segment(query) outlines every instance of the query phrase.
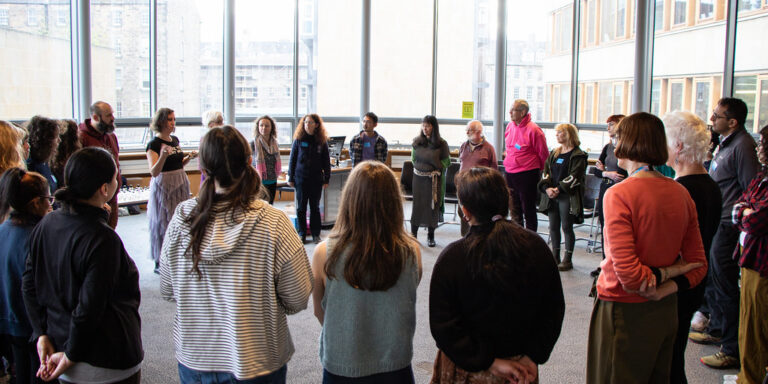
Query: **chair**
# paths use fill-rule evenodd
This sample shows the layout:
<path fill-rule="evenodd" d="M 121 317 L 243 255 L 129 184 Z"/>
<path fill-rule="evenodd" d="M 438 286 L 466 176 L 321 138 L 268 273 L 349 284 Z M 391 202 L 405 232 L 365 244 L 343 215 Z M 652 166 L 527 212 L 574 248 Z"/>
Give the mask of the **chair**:
<path fill-rule="evenodd" d="M 457 191 L 456 186 L 454 180 L 455 176 L 459 171 L 460 167 L 460 163 L 451 163 L 448 168 L 446 172 L 446 181 L 445 204 L 454 204 L 454 209 L 453 218 L 454 222 L 456 219 L 458 203 Z"/>
<path fill-rule="evenodd" d="M 594 231 L 595 225 L 595 219 L 598 215 L 597 208 L 597 202 L 599 195 L 602 179 L 587 172 L 585 180 L 585 191 L 582 202 L 584 210 L 584 219 L 590 219 L 590 230 L 588 238 L 577 238 L 577 240 L 583 240 L 587 241 L 587 252 L 591 253 L 598 249 L 597 244 L 598 231 Z M 580 225 L 587 225 L 585 222 Z M 601 243 L 599 247 L 603 247 Z"/>
<path fill-rule="evenodd" d="M 403 195 L 406 200 L 413 200 L 413 192 L 412 188 L 413 174 L 413 164 L 410 160 L 403 163 L 400 178 L 400 182 L 401 188 Z"/>

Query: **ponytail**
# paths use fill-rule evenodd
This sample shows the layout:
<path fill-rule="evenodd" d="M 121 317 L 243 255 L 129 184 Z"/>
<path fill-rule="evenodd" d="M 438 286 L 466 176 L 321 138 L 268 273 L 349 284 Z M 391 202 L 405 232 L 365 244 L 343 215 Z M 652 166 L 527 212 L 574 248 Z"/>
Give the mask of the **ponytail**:
<path fill-rule="evenodd" d="M 0 224 L 4 221 L 8 214 L 20 224 L 27 224 L 36 223 L 40 218 L 30 210 L 30 203 L 35 199 L 47 195 L 48 188 L 48 184 L 45 178 L 41 175 L 35 172 L 29 172 L 19 168 L 10 168 L 0 176 Z"/>

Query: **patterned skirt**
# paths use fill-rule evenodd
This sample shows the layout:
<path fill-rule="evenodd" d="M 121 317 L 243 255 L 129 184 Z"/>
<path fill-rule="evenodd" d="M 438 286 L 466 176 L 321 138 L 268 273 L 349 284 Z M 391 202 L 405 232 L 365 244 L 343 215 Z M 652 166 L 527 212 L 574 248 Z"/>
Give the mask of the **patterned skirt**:
<path fill-rule="evenodd" d="M 148 201 L 148 213 L 151 251 L 150 256 L 157 263 L 160 258 L 160 254 L 165 233 L 168 225 L 178 204 L 190 198 L 190 182 L 183 168 L 178 170 L 163 172 L 156 177 L 153 177 L 150 182 L 150 195 Z"/>

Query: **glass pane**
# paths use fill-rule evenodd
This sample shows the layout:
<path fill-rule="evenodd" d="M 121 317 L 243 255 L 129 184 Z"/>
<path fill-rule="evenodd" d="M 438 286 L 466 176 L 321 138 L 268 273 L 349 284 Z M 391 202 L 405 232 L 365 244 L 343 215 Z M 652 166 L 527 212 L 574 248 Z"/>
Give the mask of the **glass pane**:
<path fill-rule="evenodd" d="M 613 114 L 612 103 L 613 99 L 612 92 L 612 84 L 609 82 L 600 82 L 599 85 L 599 92 L 598 96 L 599 100 L 598 102 L 599 106 L 598 111 L 598 123 L 604 123 L 609 116 Z"/>
<path fill-rule="evenodd" d="M 377 127 L 377 131 L 383 135 L 387 140 L 389 150 L 390 149 L 397 148 L 410 149 L 413 141 L 416 136 L 419 135 L 421 128 L 421 124 L 402 124 L 384 123 L 380 122 Z M 442 131 L 443 124 L 440 124 L 441 134 L 443 136 L 443 129 Z"/>
<path fill-rule="evenodd" d="M 711 109 L 710 104 L 710 83 L 706 82 L 696 82 L 695 105 L 695 114 L 705 121 L 708 121 Z"/>
<path fill-rule="evenodd" d="M 541 122 L 564 122 L 569 120 L 570 79 L 571 75 L 571 44 L 573 9 L 571 3 L 557 2 L 538 2 L 534 3 L 522 0 L 511 0 L 507 6 L 507 70 L 505 104 L 507 112 L 515 99 L 522 98 L 528 101 L 533 121 Z M 517 96 L 511 92 L 515 89 L 520 89 Z M 521 16 L 521 9 L 525 9 L 525 16 Z M 519 71 L 521 76 L 511 76 Z"/>
<path fill-rule="evenodd" d="M 361 15 L 362 9 L 360 0 L 325 0 L 321 2 L 303 1 L 300 10 L 300 18 L 303 27 L 300 31 L 299 58 L 303 69 L 299 81 L 299 111 L 301 115 L 316 111 L 326 116 L 358 116 L 360 109 Z M 307 28 L 314 21 L 313 14 L 317 21 L 316 28 Z M 310 9 L 314 9 L 314 13 L 307 13 Z M 338 20 L 345 20 L 341 24 Z"/>
<path fill-rule="evenodd" d="M 623 84 L 615 84 L 613 91 L 613 114 L 621 114 L 623 110 L 622 102 L 624 97 L 623 90 Z"/>
<path fill-rule="evenodd" d="M 596 0 L 587 0 L 588 5 L 587 8 L 587 39 L 588 43 L 592 44 L 595 40 L 596 10 Z"/>
<path fill-rule="evenodd" d="M 158 106 L 172 108 L 177 117 L 197 117 L 207 110 L 222 110 L 223 82 L 222 62 L 223 32 L 223 0 L 196 0 L 192 2 L 181 0 L 168 0 L 157 3 L 157 66 Z M 185 131 L 194 131 L 185 127 Z"/>
<path fill-rule="evenodd" d="M 477 2 L 462 0 L 439 0 L 437 75 L 437 92 L 436 117 L 457 119 L 462 118 L 462 102 L 469 101 L 474 102 L 474 118 L 488 120 L 493 120 L 495 86 L 496 22 L 496 1 Z M 530 86 L 531 94 L 529 98 L 533 99 L 533 92 Z"/>
<path fill-rule="evenodd" d="M 615 36 L 615 32 L 616 10 L 616 0 L 605 0 L 601 2 L 601 22 L 600 26 L 601 38 L 600 42 L 605 42 L 613 40 Z"/>
<path fill-rule="evenodd" d="M 705 19 L 710 18 L 714 16 L 714 0 L 699 0 L 699 19 Z"/>
<path fill-rule="evenodd" d="M 153 111 L 150 110 L 150 81 L 149 0 L 135 0 L 137 1 L 115 3 L 91 2 L 91 52 L 93 101 L 102 100 L 112 105 L 116 118 L 133 117 L 151 117 Z M 131 142 L 120 141 L 121 146 L 131 144 Z M 130 135 L 132 141 L 136 136 Z"/>
<path fill-rule="evenodd" d="M 757 76 L 738 76 L 734 78 L 734 97 L 741 99 L 746 103 L 748 110 L 747 119 L 745 125 L 748 130 L 755 133 L 759 131 L 755 123 L 755 112 L 757 105 Z"/>
<path fill-rule="evenodd" d="M 669 111 L 677 111 L 682 110 L 683 102 L 683 84 L 675 82 L 670 84 L 670 104 Z"/>
<path fill-rule="evenodd" d="M 686 23 L 687 4 L 687 0 L 675 0 L 674 5 L 674 24 L 677 25 Z"/>
<path fill-rule="evenodd" d="M 734 82 L 734 97 L 744 100 L 747 104 L 749 114 L 746 129 L 756 134 L 767 122 L 760 117 L 768 104 L 768 97 L 763 96 L 766 87 L 758 88 L 768 77 L 768 53 L 765 49 L 764 39 L 760 38 L 768 27 L 768 9 L 764 5 L 761 9 L 760 0 L 753 0 L 749 1 L 739 0 L 739 15 L 737 19 Z M 760 111 L 756 115 L 755 111 Z"/>
<path fill-rule="evenodd" d="M 276 115 L 293 113 L 293 99 L 292 95 L 293 83 L 294 1 L 236 0 L 235 63 L 235 110 L 237 115 L 259 116 L 265 114 Z M 301 62 L 299 71 L 306 71 L 306 62 Z M 258 22 L 254 22 L 254 17 L 258 17 Z"/>
<path fill-rule="evenodd" d="M 671 30 L 669 25 L 655 31 L 654 44 L 652 98 L 652 111 L 661 117 L 668 112 L 675 110 L 689 111 L 698 114 L 703 105 L 707 105 L 701 115 L 707 121 L 712 107 L 722 95 L 722 77 L 725 49 L 725 24 L 708 22 L 696 25 L 692 23 L 675 27 L 674 33 L 667 33 Z M 687 2 L 677 0 L 673 5 L 674 20 L 687 12 Z M 709 0 L 699 0 L 704 9 Z M 691 1 L 691 6 L 697 4 Z M 706 91 L 702 88 L 696 87 L 707 87 Z"/>
<path fill-rule="evenodd" d="M 56 118 L 72 118 L 72 91 L 70 49 L 70 9 L 69 2 L 51 4 L 39 2 L 4 2 L 0 7 L 0 50 L 4 58 L 0 62 L 0 104 L 0 116 L 4 119 L 25 120 L 35 115 L 40 114 Z"/>
<path fill-rule="evenodd" d="M 583 116 L 582 121 L 585 123 L 595 123 L 593 113 L 593 107 L 594 87 L 591 85 L 589 85 L 584 88 L 585 89 L 583 97 L 581 99 L 581 106 L 583 109 Z"/>
<path fill-rule="evenodd" d="M 382 117 L 422 117 L 430 113 L 431 107 L 433 32 L 433 1 L 390 0 L 390 1 L 372 1 L 371 32 L 371 84 L 370 103 L 372 111 Z"/>
<path fill-rule="evenodd" d="M 664 30 L 664 0 L 655 0 L 655 8 L 654 31 Z"/>

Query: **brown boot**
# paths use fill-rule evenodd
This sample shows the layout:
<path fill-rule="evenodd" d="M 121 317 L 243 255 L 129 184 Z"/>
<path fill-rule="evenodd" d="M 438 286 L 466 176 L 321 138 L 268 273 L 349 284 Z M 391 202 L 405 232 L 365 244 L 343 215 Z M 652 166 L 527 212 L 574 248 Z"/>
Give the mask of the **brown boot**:
<path fill-rule="evenodd" d="M 558 265 L 558 269 L 561 271 L 565 271 L 572 270 L 573 266 L 571 261 L 572 257 L 572 251 L 566 251 L 563 260 Z"/>

